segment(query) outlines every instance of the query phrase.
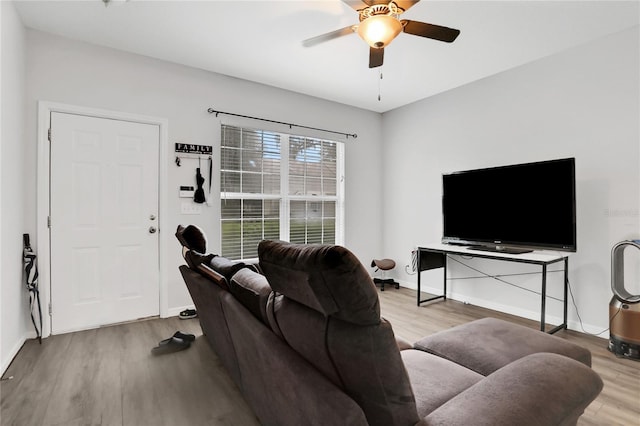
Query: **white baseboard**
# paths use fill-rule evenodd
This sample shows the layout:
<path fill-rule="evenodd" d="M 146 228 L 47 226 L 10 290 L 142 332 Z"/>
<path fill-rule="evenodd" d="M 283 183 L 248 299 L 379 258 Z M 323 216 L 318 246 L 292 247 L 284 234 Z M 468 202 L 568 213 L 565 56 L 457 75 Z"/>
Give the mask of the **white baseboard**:
<path fill-rule="evenodd" d="M 195 309 L 194 305 L 186 305 L 188 306 L 176 307 L 172 307 L 168 308 L 167 312 L 167 316 L 162 318 L 174 317 L 172 316 L 178 316 L 180 312 L 181 312 L 186 309 Z"/>
<path fill-rule="evenodd" d="M 2 363 L 0 366 L 0 377 L 4 374 L 11 363 L 22 347 L 26 341 L 29 336 L 26 335 L 19 339 L 11 350 L 7 355 L 5 359 L 2 359 Z M 35 333 L 33 333 L 33 337 L 36 337 Z"/>
<path fill-rule="evenodd" d="M 540 312 L 527 310 L 508 305 L 500 304 L 484 299 L 475 298 L 455 292 L 449 292 L 446 298 L 501 312 L 536 321 L 540 321 Z M 605 339 L 609 338 L 608 334 L 602 332 L 606 327 L 587 324 L 582 324 L 578 321 L 574 321 L 568 320 L 567 327 L 571 330 L 583 333 L 595 335 L 601 333 L 598 337 Z M 427 293 L 437 295 L 442 293 L 442 287 L 437 288 L 421 285 L 421 291 Z M 561 317 L 547 314 L 544 321 L 548 324 L 561 324 L 563 320 Z M 415 282 L 399 281 L 401 287 L 417 290 L 417 285 Z"/>
<path fill-rule="evenodd" d="M 574 321 L 568 320 L 568 329 L 582 333 L 588 334 L 602 339 L 605 341 L 603 345 L 607 346 L 609 337 L 608 327 L 600 326 L 596 326 L 589 324 L 582 324 L 578 321 Z"/>

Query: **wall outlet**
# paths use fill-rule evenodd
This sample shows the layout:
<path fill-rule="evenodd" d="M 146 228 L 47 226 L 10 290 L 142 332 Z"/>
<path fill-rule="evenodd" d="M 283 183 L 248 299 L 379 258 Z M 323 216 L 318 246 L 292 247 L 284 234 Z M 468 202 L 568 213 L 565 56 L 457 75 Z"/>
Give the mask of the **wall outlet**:
<path fill-rule="evenodd" d="M 182 202 L 181 205 L 181 213 L 184 214 L 196 215 L 202 213 L 202 206 L 193 202 Z"/>

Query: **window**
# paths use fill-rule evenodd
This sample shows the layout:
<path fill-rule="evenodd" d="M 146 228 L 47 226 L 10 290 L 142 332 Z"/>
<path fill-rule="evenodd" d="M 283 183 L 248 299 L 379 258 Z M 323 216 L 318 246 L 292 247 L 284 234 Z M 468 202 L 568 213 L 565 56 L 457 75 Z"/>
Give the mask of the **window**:
<path fill-rule="evenodd" d="M 257 258 L 257 244 L 264 239 L 278 239 L 299 243 L 342 244 L 342 196 L 343 144 L 339 142 L 223 125 L 221 139 L 221 255 L 233 259 Z"/>

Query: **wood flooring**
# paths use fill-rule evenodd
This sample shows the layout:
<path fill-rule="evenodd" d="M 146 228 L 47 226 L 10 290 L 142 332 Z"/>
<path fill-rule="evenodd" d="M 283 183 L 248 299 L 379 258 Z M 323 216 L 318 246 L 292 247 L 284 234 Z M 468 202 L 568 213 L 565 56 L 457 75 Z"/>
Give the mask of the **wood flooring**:
<path fill-rule="evenodd" d="M 149 426 L 259 425 L 258 421 L 203 336 L 197 319 L 183 320 L 175 318 L 151 319 L 85 331 L 49 337 L 40 345 L 34 340 L 27 341 L 4 375 L 0 390 L 0 426 L 58 426 L 94 425 Z M 582 426 L 599 425 L 640 426 L 640 362 L 618 358 L 606 350 L 607 340 L 572 331 L 562 330 L 555 335 L 589 348 L 593 356 L 593 368 L 603 378 L 605 385 L 601 394 L 587 409 L 578 424 Z M 433 302 L 416 307 L 414 291 L 402 288 L 398 290 L 391 288 L 379 293 L 383 316 L 391 322 L 397 335 L 413 341 L 434 332 L 490 315 L 538 329 L 536 322 L 449 300 Z M 197 335 L 196 341 L 187 350 L 155 357 L 150 351 L 160 340 L 170 337 L 177 330 Z"/>
<path fill-rule="evenodd" d="M 35 341 L 27 341 L 2 378 L 14 377 L 1 382 L 0 426 L 40 426 L 118 425 L 141 426 L 259 425 L 257 419 L 203 336 L 197 319 L 183 320 L 174 317 L 167 319 L 152 319 L 68 334 L 58 335 L 44 339 L 41 346 Z M 178 330 L 196 335 L 196 340 L 186 350 L 162 355 L 152 355 L 151 350 L 159 341 L 170 337 Z"/>

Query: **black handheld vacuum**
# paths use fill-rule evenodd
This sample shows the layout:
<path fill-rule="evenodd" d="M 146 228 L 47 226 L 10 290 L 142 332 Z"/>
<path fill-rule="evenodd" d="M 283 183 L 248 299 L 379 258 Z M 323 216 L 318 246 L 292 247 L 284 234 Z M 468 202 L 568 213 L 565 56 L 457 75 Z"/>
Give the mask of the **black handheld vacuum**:
<path fill-rule="evenodd" d="M 608 347 L 610 351 L 618 356 L 640 361 L 640 295 L 631 294 L 625 287 L 624 278 L 624 250 L 630 247 L 634 247 L 640 250 L 640 240 L 627 240 L 616 244 L 612 249 L 611 286 L 614 295 L 609 306 L 610 330 L 610 337 Z"/>

